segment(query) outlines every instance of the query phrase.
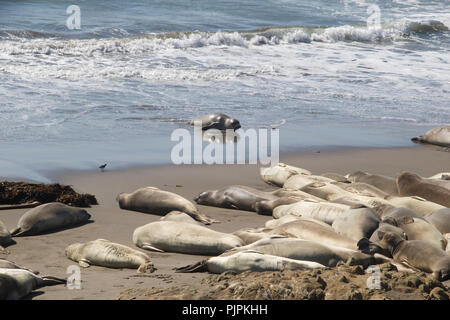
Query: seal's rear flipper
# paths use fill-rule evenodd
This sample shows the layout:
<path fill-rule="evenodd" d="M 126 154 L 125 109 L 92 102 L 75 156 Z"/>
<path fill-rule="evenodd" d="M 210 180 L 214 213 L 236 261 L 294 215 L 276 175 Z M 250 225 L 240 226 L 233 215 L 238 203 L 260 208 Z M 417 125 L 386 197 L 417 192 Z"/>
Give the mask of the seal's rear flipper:
<path fill-rule="evenodd" d="M 50 286 L 62 284 L 66 284 L 67 282 L 67 280 L 65 279 L 49 276 L 45 276 L 43 277 L 42 278 L 43 282 L 43 286 Z"/>
<path fill-rule="evenodd" d="M 207 264 L 207 260 L 204 260 L 197 263 L 174 269 L 176 273 L 185 273 L 204 272 L 208 272 Z"/>
<path fill-rule="evenodd" d="M 220 221 L 209 217 L 203 214 L 197 213 L 199 214 L 193 215 L 191 215 L 194 219 L 206 225 L 209 225 L 213 223 L 219 223 Z"/>
<path fill-rule="evenodd" d="M 151 273 L 157 270 L 154 266 L 152 262 L 147 262 L 141 265 L 140 265 L 137 271 L 139 273 Z"/>

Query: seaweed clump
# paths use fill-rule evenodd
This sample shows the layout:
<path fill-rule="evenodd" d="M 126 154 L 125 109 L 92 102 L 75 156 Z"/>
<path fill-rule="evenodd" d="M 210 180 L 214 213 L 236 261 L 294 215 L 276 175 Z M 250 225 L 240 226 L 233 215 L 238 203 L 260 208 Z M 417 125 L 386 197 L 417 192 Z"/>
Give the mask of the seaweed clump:
<path fill-rule="evenodd" d="M 14 182 L 4 181 L 0 183 L 0 205 L 21 204 L 30 203 L 36 201 L 40 202 L 42 204 L 52 202 L 60 202 L 71 206 L 82 207 L 89 207 L 92 205 L 97 205 L 98 203 L 95 196 L 90 194 L 81 194 L 74 191 L 71 187 L 58 184 L 35 184 L 23 182 Z"/>

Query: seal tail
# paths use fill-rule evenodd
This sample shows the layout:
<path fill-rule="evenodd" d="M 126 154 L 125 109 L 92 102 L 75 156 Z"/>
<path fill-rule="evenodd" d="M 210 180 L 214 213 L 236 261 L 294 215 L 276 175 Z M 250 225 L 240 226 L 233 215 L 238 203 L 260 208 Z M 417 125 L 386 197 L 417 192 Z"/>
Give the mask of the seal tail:
<path fill-rule="evenodd" d="M 208 272 L 207 264 L 207 260 L 204 260 L 197 263 L 174 269 L 176 273 L 185 273 L 204 272 Z"/>

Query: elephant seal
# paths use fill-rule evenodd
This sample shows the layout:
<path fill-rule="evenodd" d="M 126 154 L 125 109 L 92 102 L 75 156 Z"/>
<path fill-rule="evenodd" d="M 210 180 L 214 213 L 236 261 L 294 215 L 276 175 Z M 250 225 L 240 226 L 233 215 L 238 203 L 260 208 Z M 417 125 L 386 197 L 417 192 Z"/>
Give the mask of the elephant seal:
<path fill-rule="evenodd" d="M 397 184 L 399 192 L 401 196 L 418 196 L 425 199 L 444 206 L 446 207 L 450 207 L 450 189 L 445 188 L 428 182 L 423 179 L 419 176 L 415 174 L 405 172 L 397 175 Z"/>
<path fill-rule="evenodd" d="M 327 183 L 331 183 L 335 181 L 333 180 L 325 177 L 313 175 L 294 175 L 287 179 L 283 186 L 284 189 L 295 190 L 300 190 L 306 186 L 316 182 Z"/>
<path fill-rule="evenodd" d="M 387 218 L 383 220 L 383 222 L 391 224 L 402 229 L 405 233 L 408 240 L 421 240 L 426 241 L 435 246 L 444 250 L 447 245 L 447 241 L 439 231 L 434 226 L 423 219 L 419 218 L 414 218 L 406 216 L 398 219 L 392 218 Z"/>
<path fill-rule="evenodd" d="M 330 226 L 322 223 L 318 223 L 312 219 L 300 219 L 295 221 L 287 222 L 267 232 L 271 234 L 280 235 L 307 240 L 315 241 L 323 244 L 357 250 L 357 242 L 345 236 L 339 234 Z"/>
<path fill-rule="evenodd" d="M 308 198 L 292 197 L 282 197 L 275 200 L 266 200 L 260 201 L 255 204 L 255 210 L 258 214 L 271 216 L 273 213 L 274 208 L 279 207 L 277 206 L 283 205 L 292 204 Z"/>
<path fill-rule="evenodd" d="M 284 164 L 285 163 L 279 163 L 276 165 L 271 167 L 265 168 L 260 168 L 260 173 L 262 180 L 271 185 L 276 185 L 274 186 L 282 187 L 283 185 L 291 176 L 299 174 L 302 175 L 309 175 L 312 173 L 305 169 L 300 168 Z"/>
<path fill-rule="evenodd" d="M 384 220 L 387 218 L 400 219 L 404 217 L 418 218 L 422 218 L 422 215 L 421 215 L 410 209 L 401 207 L 399 208 L 391 208 L 383 212 L 381 215 L 382 220 Z"/>
<path fill-rule="evenodd" d="M 436 145 L 446 147 L 450 147 L 450 125 L 444 125 L 432 129 L 428 131 L 423 135 L 415 137 L 414 136 L 411 140 L 414 142 L 416 142 Z"/>
<path fill-rule="evenodd" d="M 0 259 L 0 268 L 7 269 L 21 269 L 29 271 L 35 274 L 38 274 L 38 272 L 33 271 L 23 267 L 19 266 L 13 262 L 4 259 Z"/>
<path fill-rule="evenodd" d="M 344 176 L 336 173 L 324 173 L 320 175 L 320 176 L 331 179 L 335 181 L 341 183 L 348 184 L 352 183 Z"/>
<path fill-rule="evenodd" d="M 436 211 L 429 215 L 425 216 L 425 220 L 432 224 L 434 226 L 443 234 L 450 233 L 450 209 L 446 208 L 444 208 Z"/>
<path fill-rule="evenodd" d="M 242 127 L 239 121 L 221 113 L 214 113 L 212 114 L 204 115 L 189 122 L 190 125 L 195 125 L 196 122 L 201 122 L 202 131 L 203 130 L 215 129 L 219 130 L 224 131 L 228 129 L 237 130 Z"/>
<path fill-rule="evenodd" d="M 51 232 L 59 229 L 87 223 L 91 216 L 86 210 L 65 205 L 65 204 L 54 202 L 41 205 L 26 212 L 18 221 L 18 227 L 11 231 L 11 235 L 16 237 L 23 236 L 36 235 L 45 232 Z"/>
<path fill-rule="evenodd" d="M 397 197 L 387 196 L 385 199 L 388 203 L 395 207 L 402 207 L 410 209 L 418 213 L 423 216 L 427 215 L 437 210 L 445 208 L 445 207 L 439 204 L 429 201 L 417 196 L 403 197 Z"/>
<path fill-rule="evenodd" d="M 304 200 L 288 205 L 283 205 L 276 207 L 273 211 L 273 217 L 277 219 L 285 215 L 289 214 L 300 215 L 304 217 L 308 217 L 316 219 L 324 222 L 331 225 L 337 217 L 341 215 L 351 207 L 345 205 L 332 203 L 322 202 L 315 202 L 308 200 Z"/>
<path fill-rule="evenodd" d="M 100 266 L 108 268 L 122 268 L 137 269 L 137 273 L 152 273 L 155 269 L 153 264 L 147 254 L 142 252 L 120 244 L 114 243 L 104 239 L 99 239 L 85 243 L 74 243 L 65 248 L 65 255 L 72 260 L 79 263 L 80 266 L 86 268 L 92 265 Z"/>
<path fill-rule="evenodd" d="M 301 270 L 319 268 L 325 268 L 325 266 L 316 262 L 296 260 L 272 255 L 265 254 L 255 251 L 249 251 L 237 252 L 232 255 L 213 257 L 195 264 L 179 268 L 176 269 L 176 272 L 184 273 L 193 272 L 207 272 L 219 274 L 228 271 L 239 273 L 247 271 L 257 272 L 270 271 L 295 270 Z"/>
<path fill-rule="evenodd" d="M 143 249 L 161 252 L 173 252 L 204 255 L 217 255 L 235 247 L 242 246 L 244 243 L 240 238 L 234 235 L 219 232 L 211 230 L 205 227 L 186 223 L 169 221 L 160 221 L 147 224 L 136 229 L 133 234 L 133 241 L 135 245 Z"/>
<path fill-rule="evenodd" d="M 11 235 L 7 228 L 1 220 L 0 221 L 0 252 L 6 252 L 6 250 L 3 246 L 10 244 L 12 241 Z"/>
<path fill-rule="evenodd" d="M 0 268 L 0 300 L 17 300 L 23 298 L 34 290 L 45 286 L 49 286 L 61 284 L 65 284 L 66 280 L 48 276 L 40 277 L 29 271 L 22 269 L 14 269 Z"/>
<path fill-rule="evenodd" d="M 339 234 L 355 241 L 355 243 L 362 238 L 369 238 L 378 227 L 380 222 L 380 218 L 378 216 L 375 211 L 369 208 L 361 208 L 357 209 L 351 209 L 346 212 L 341 216 L 337 217 L 332 224 L 332 228 Z"/>
<path fill-rule="evenodd" d="M 344 190 L 349 192 L 352 193 L 359 195 L 373 197 L 384 198 L 389 195 L 376 187 L 366 183 L 360 182 L 355 182 L 350 184 L 344 183 L 336 183 L 334 184 L 338 186 Z"/>
<path fill-rule="evenodd" d="M 423 240 L 406 240 L 396 234 L 387 232 L 378 232 L 379 244 L 390 252 L 394 260 L 405 263 L 411 268 L 429 273 L 432 273 L 435 278 L 440 281 L 444 281 L 450 278 L 450 255 L 443 250 Z"/>
<path fill-rule="evenodd" d="M 353 194 L 344 190 L 338 186 L 332 183 L 316 182 L 307 185 L 301 188 L 300 190 L 312 195 L 327 201 L 332 201 L 341 198 L 347 197 L 351 197 Z"/>
<path fill-rule="evenodd" d="M 179 211 L 172 211 L 159 219 L 162 221 L 172 221 L 188 223 L 199 225 L 201 224 L 198 222 L 190 216 L 183 212 Z"/>
<path fill-rule="evenodd" d="M 360 182 L 369 184 L 374 186 L 386 193 L 390 195 L 398 195 L 397 185 L 395 179 L 387 176 L 381 175 L 372 174 L 365 172 L 359 171 L 350 174 L 346 177 L 352 182 Z"/>
<path fill-rule="evenodd" d="M 194 200 L 197 204 L 204 205 L 248 211 L 255 211 L 255 204 L 260 201 L 265 200 L 274 200 L 280 198 L 271 193 L 258 190 L 250 187 L 237 185 L 233 185 L 218 190 L 206 191 L 197 196 Z"/>
<path fill-rule="evenodd" d="M 302 219 L 309 219 L 311 218 L 307 218 L 300 216 L 302 215 L 296 215 L 288 214 L 283 216 L 278 219 L 272 219 L 266 222 L 265 224 L 265 228 L 268 229 L 273 229 L 286 223 Z M 324 225 L 329 226 L 329 225 L 319 220 L 318 220 L 312 219 Z"/>
<path fill-rule="evenodd" d="M 242 239 L 244 243 L 244 245 L 247 245 L 255 242 L 262 239 L 269 238 L 273 235 L 263 231 L 267 231 L 267 229 L 263 228 L 259 228 L 255 229 L 251 228 L 245 228 L 236 231 L 231 234 L 238 236 L 241 240 Z"/>
<path fill-rule="evenodd" d="M 171 192 L 165 191 L 155 187 L 143 187 L 129 194 L 122 193 L 117 196 L 117 200 L 121 209 L 136 211 L 146 213 L 164 215 L 174 210 L 183 212 L 191 216 L 196 220 L 206 224 L 210 224 L 217 221 L 200 213 L 194 204 L 180 195 Z"/>
<path fill-rule="evenodd" d="M 397 234 L 404 239 L 407 239 L 406 233 L 400 228 L 388 223 L 380 222 L 378 227 L 372 234 L 369 238 L 361 238 L 357 244 L 359 249 L 363 252 L 371 254 L 376 253 L 382 254 L 382 255 L 387 257 L 391 257 L 391 253 L 387 250 L 379 246 L 379 239 L 377 235 L 379 231 L 384 232 L 389 232 Z"/>
<path fill-rule="evenodd" d="M 438 173 L 432 176 L 428 177 L 428 179 L 438 180 L 442 180 L 446 181 L 450 180 L 450 172 L 440 172 L 442 173 Z"/>
<path fill-rule="evenodd" d="M 252 250 L 267 254 L 296 260 L 316 262 L 328 267 L 334 267 L 340 261 L 353 265 L 362 265 L 366 267 L 373 264 L 377 264 L 379 261 L 372 256 L 350 249 L 328 245 L 314 241 L 278 236 L 272 236 L 271 238 L 263 239 L 245 246 L 235 248 L 224 253 L 220 256 L 227 256 L 241 251 Z"/>

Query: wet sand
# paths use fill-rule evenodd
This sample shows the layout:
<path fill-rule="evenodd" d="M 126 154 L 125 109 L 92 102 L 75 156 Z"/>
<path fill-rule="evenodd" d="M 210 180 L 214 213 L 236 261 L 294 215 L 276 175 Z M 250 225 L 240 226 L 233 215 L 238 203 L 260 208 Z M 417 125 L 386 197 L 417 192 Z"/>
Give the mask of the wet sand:
<path fill-rule="evenodd" d="M 10 254 L 0 256 L 46 275 L 65 277 L 67 268 L 75 263 L 65 257 L 64 250 L 67 245 L 76 242 L 84 242 L 101 238 L 134 247 L 131 237 L 135 228 L 150 222 L 160 220 L 159 216 L 123 210 L 118 207 L 115 198 L 120 192 L 131 192 L 143 186 L 155 186 L 181 195 L 191 200 L 202 191 L 234 184 L 246 185 L 264 190 L 272 190 L 276 188 L 267 185 L 260 179 L 258 165 L 184 165 L 182 166 L 162 166 L 144 167 L 115 171 L 108 167 L 107 171 L 55 173 L 51 176 L 52 180 L 72 186 L 77 192 L 95 194 L 100 204 L 88 209 L 94 222 L 79 227 L 45 235 L 15 238 L 17 243 L 8 247 Z M 344 174 L 359 170 L 393 176 L 400 171 L 411 171 L 426 176 L 445 171 L 450 171 L 450 153 L 440 148 L 427 146 L 384 149 L 366 149 L 350 148 L 317 152 L 308 152 L 280 155 L 280 161 L 307 169 L 316 174 L 331 172 Z M 46 287 L 38 290 L 28 297 L 34 299 L 116 299 L 125 289 L 167 288 L 174 285 L 186 285 L 195 289 L 208 274 L 177 274 L 171 269 L 200 261 L 202 256 L 149 252 L 157 271 L 149 275 L 138 275 L 135 270 L 123 269 L 119 270 L 93 266 L 81 270 L 82 288 L 78 290 L 70 290 L 63 286 Z M 210 226 L 214 231 L 231 232 L 246 227 L 259 227 L 272 217 L 256 215 L 256 213 L 203 206 L 199 206 L 200 211 L 222 222 Z M 20 217 L 27 209 L 0 211 L 0 219 L 12 230 Z"/>

